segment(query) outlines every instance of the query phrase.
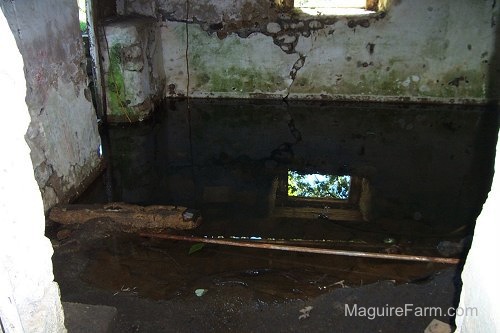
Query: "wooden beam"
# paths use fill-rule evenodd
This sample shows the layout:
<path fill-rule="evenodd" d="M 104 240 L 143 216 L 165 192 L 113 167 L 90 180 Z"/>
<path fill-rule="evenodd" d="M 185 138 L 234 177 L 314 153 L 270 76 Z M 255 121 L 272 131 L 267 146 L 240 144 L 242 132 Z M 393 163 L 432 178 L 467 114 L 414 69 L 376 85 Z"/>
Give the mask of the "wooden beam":
<path fill-rule="evenodd" d="M 118 203 L 84 205 L 79 204 L 69 205 L 63 205 L 52 208 L 49 214 L 49 219 L 60 224 L 79 224 L 98 219 L 110 219 L 114 222 L 121 225 L 126 229 L 137 230 L 151 229 L 155 230 L 168 228 L 181 230 L 194 229 L 201 223 L 201 217 L 197 211 L 177 206 L 141 206 L 117 202 Z"/>

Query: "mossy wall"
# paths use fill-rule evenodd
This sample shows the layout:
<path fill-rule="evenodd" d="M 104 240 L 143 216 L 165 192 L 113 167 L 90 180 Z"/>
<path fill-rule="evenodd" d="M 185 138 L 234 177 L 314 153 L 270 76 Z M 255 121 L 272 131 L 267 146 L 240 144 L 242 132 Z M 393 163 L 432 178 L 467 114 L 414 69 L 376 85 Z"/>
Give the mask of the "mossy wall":
<path fill-rule="evenodd" d="M 109 54 L 109 67 L 107 75 L 106 82 L 108 105 L 108 115 L 128 117 L 133 112 L 127 105 L 126 90 L 123 73 L 121 51 L 122 53 L 122 46 L 119 42 L 110 47 Z"/>
<path fill-rule="evenodd" d="M 105 26 L 105 36 L 100 36 L 104 57 L 103 61 L 107 104 L 107 117 L 109 121 L 135 121 L 144 119 L 150 114 L 155 100 L 163 97 L 164 91 L 164 80 L 163 65 L 161 61 L 162 50 L 159 46 L 158 38 L 159 32 L 155 21 L 148 18 L 119 18 L 109 22 Z"/>
<path fill-rule="evenodd" d="M 122 15 L 138 14 L 161 17 L 162 52 L 168 96 L 184 96 L 189 91 L 190 96 L 202 97 L 273 98 L 366 100 L 371 101 L 403 101 L 461 103 L 483 103 L 486 99 L 490 58 L 494 49 L 493 40 L 497 7 L 495 1 L 444 0 L 437 2 L 429 0 L 414 1 L 404 0 L 383 2 L 383 11 L 367 16 L 310 16 L 295 9 L 285 10 L 268 1 L 228 1 L 212 2 L 190 1 L 188 8 L 184 1 L 158 1 L 155 7 L 141 8 L 140 1 L 127 0 Z"/>

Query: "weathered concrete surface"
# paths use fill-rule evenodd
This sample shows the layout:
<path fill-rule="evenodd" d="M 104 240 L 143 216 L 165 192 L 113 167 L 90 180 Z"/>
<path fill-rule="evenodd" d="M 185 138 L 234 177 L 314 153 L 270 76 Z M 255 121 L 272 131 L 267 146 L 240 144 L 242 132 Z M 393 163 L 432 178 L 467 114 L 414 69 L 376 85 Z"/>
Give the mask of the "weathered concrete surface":
<path fill-rule="evenodd" d="M 68 302 L 64 302 L 62 303 L 65 314 L 65 325 L 70 333 L 105 333 L 112 332 L 115 318 L 117 314 L 117 309 L 114 307 L 102 305 L 93 305 Z"/>
<path fill-rule="evenodd" d="M 190 82 L 189 80 L 190 96 L 197 97 L 204 97 L 208 94 L 212 97 L 238 97 L 243 95 L 257 97 L 263 94 L 267 94 L 271 97 L 281 97 L 287 94 L 287 90 L 292 81 L 289 75 L 290 68 L 294 66 L 297 56 L 284 53 L 273 44 L 272 38 L 255 33 L 243 39 L 233 34 L 222 40 L 217 38 L 213 39 L 196 24 L 188 27 L 189 35 L 189 47 L 188 54 Z M 174 96 L 185 95 L 187 90 L 187 74 L 185 48 L 186 24 L 177 22 L 168 22 L 162 26 L 162 40 L 164 45 L 168 45 L 163 52 L 166 75 L 169 83 L 167 92 L 167 96 Z M 269 67 L 269 63 L 273 63 L 273 67 Z"/>
<path fill-rule="evenodd" d="M 2 154 L 0 165 L 0 214 L 2 218 L 0 226 L 0 315 L 5 332 L 38 332 L 42 333 L 65 332 L 64 319 L 60 301 L 58 285 L 53 280 L 51 257 L 53 251 L 49 240 L 44 237 L 45 221 L 41 196 L 33 174 L 33 169 L 29 154 L 30 150 L 24 137 L 30 121 L 28 110 L 24 99 L 26 95 L 26 85 L 23 69 L 23 61 L 4 15 L 0 11 L 0 45 L 2 45 L 2 60 L 0 64 L 0 98 L 4 104 L 9 106 L 10 113 L 0 124 L 0 150 Z"/>
<path fill-rule="evenodd" d="M 145 119 L 152 109 L 154 100 L 162 96 L 165 85 L 163 70 L 159 31 L 155 20 L 135 18 L 127 20 L 116 21 L 108 24 L 104 28 L 106 36 L 102 36 L 100 44 L 104 49 L 102 53 L 106 55 L 103 59 L 104 72 L 107 94 L 107 116 L 109 121 L 132 121 Z"/>
<path fill-rule="evenodd" d="M 257 94 L 262 97 L 281 97 L 313 99 L 332 99 L 394 101 L 414 101 L 456 103 L 476 103 L 485 101 L 488 66 L 493 49 L 494 17 L 497 10 L 496 1 L 445 0 L 437 3 L 431 0 L 413 1 L 408 0 L 394 1 L 385 12 L 362 17 L 318 17 L 281 10 L 270 1 L 190 1 L 187 8 L 185 1 L 158 1 L 153 5 L 149 2 L 134 0 L 122 0 L 119 13 L 124 15 L 139 14 L 159 19 L 164 23 L 161 30 L 165 71 L 168 88 L 165 95 L 186 95 L 188 76 L 185 53 L 188 48 L 189 71 L 189 95 L 203 97 L 253 97 Z M 178 22 L 189 22 L 188 32 Z"/>
<path fill-rule="evenodd" d="M 95 113 L 90 98 L 90 91 L 86 88 L 87 82 L 84 53 L 78 23 L 78 10 L 76 2 L 63 2 L 55 0 L 36 1 L 14 1 L 4 2 L 0 5 L 6 16 L 24 60 L 26 80 L 26 101 L 31 118 L 31 123 L 25 137 L 31 149 L 31 155 L 36 179 L 40 188 L 46 210 L 58 202 L 64 202 L 79 191 L 78 186 L 99 164 L 98 149 L 100 144 Z"/>

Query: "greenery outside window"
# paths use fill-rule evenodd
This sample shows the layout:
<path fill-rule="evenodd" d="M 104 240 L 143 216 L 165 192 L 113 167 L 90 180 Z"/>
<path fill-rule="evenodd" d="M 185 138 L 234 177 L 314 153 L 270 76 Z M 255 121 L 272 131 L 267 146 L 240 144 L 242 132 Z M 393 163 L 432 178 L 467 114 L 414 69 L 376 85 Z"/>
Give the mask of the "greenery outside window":
<path fill-rule="evenodd" d="M 384 10 L 388 1 L 389 0 L 275 0 L 276 4 L 285 9 L 295 9 L 309 15 L 336 16 L 365 15 L 372 14 L 380 10 Z"/>
<path fill-rule="evenodd" d="M 343 200 L 347 200 L 349 196 L 351 177 L 347 175 L 342 176 L 318 174 L 319 173 L 309 174 L 303 174 L 293 171 L 288 171 L 288 196 L 291 197 L 318 198 Z"/>

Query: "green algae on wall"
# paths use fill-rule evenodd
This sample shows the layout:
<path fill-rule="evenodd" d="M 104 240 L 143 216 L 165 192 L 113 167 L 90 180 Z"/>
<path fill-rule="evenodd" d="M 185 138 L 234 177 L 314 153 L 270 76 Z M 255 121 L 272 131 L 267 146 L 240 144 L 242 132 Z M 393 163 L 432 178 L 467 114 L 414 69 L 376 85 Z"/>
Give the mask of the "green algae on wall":
<path fill-rule="evenodd" d="M 447 98 L 479 98 L 483 99 L 486 98 L 486 77 L 481 71 L 469 70 L 464 70 L 460 68 L 456 68 L 442 74 L 442 75 L 439 81 L 433 82 L 435 86 L 431 88 L 433 93 L 428 95 Z"/>
<path fill-rule="evenodd" d="M 295 94 L 314 94 L 318 92 L 334 95 L 377 95 L 394 96 L 402 94 L 405 90 L 397 76 L 393 71 L 386 74 L 380 71 L 375 70 L 357 76 L 358 79 L 344 75 L 339 75 L 335 76 L 327 82 L 316 79 L 321 76 L 319 73 L 309 76 L 303 75 L 299 75 L 291 88 L 291 92 Z"/>
<path fill-rule="evenodd" d="M 106 79 L 108 106 L 108 115 L 124 116 L 128 118 L 131 111 L 127 104 L 125 83 L 122 70 L 121 59 L 121 55 L 122 45 L 119 43 L 115 43 L 109 50 L 109 68 L 107 74 L 107 81 Z"/>
<path fill-rule="evenodd" d="M 255 56 L 255 49 L 258 45 L 234 35 L 221 40 L 216 39 L 197 27 L 190 27 L 189 34 L 190 45 L 188 56 L 193 89 L 218 93 L 229 93 L 248 94 L 258 92 L 274 92 L 286 90 L 288 83 L 285 81 L 286 77 L 279 68 L 269 68 L 268 63 L 273 63 L 262 55 Z M 261 53 L 267 53 L 269 57 L 282 57 L 282 51 L 271 49 Z"/>
<path fill-rule="evenodd" d="M 238 68 L 234 66 L 230 66 L 232 67 L 208 74 L 206 73 L 201 73 L 201 79 L 204 80 L 208 79 L 206 87 L 215 92 L 232 92 L 230 91 L 251 93 L 255 91 L 272 91 L 279 90 L 283 82 L 282 78 L 271 73 L 254 70 L 247 68 Z"/>
<path fill-rule="evenodd" d="M 450 99 L 460 98 L 481 99 L 485 98 L 486 91 L 484 74 L 480 71 L 468 70 L 457 68 L 445 73 L 435 75 L 436 79 L 429 80 L 425 74 L 417 75 L 407 69 L 398 69 L 392 66 L 392 70 L 388 71 L 379 69 L 373 69 L 357 76 L 338 75 L 331 80 L 331 83 L 316 79 L 321 76 L 315 70 L 307 75 L 299 75 L 291 88 L 292 94 L 314 94 L 319 91 L 329 95 L 355 95 L 399 97 L 422 97 Z"/>

